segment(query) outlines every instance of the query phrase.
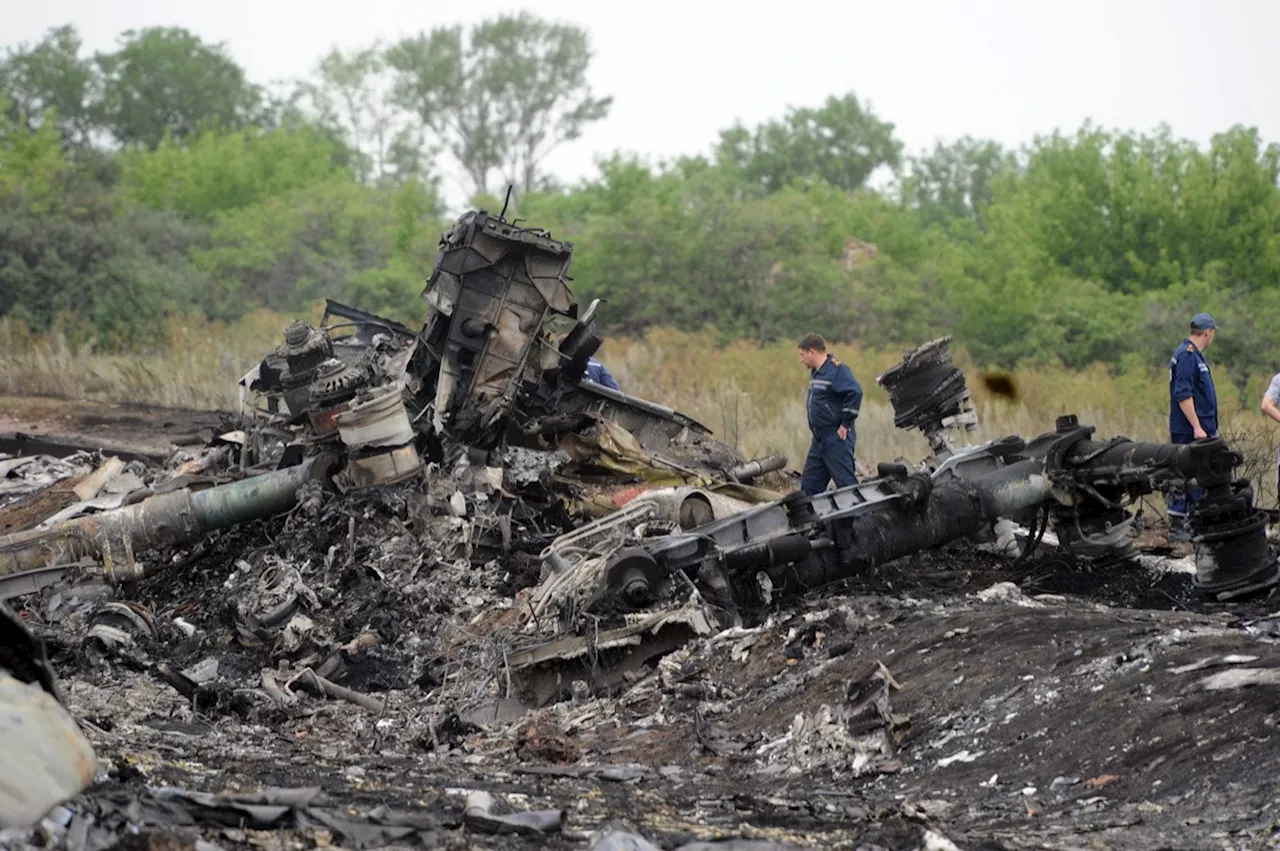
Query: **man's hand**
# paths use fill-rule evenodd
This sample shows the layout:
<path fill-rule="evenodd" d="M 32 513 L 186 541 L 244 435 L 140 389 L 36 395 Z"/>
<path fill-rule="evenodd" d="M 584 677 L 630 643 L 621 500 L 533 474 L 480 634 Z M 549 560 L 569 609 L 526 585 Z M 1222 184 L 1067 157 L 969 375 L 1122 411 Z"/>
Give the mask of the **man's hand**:
<path fill-rule="evenodd" d="M 838 429 L 837 433 L 841 440 L 846 440 L 848 435 L 849 430 L 846 426 L 842 425 Z"/>
<path fill-rule="evenodd" d="M 1194 439 L 1206 439 L 1208 436 L 1204 429 L 1199 425 L 1199 424 L 1195 424 L 1193 431 Z"/>

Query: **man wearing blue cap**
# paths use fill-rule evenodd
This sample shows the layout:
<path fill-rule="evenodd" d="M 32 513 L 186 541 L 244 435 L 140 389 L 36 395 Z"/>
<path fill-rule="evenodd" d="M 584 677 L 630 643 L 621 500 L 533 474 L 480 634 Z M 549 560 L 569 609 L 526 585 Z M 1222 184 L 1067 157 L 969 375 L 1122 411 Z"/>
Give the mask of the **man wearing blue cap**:
<path fill-rule="evenodd" d="M 1169 420 L 1170 442 L 1184 444 L 1218 435 L 1217 397 L 1210 370 L 1203 352 L 1213 340 L 1218 326 L 1208 313 L 1199 313 L 1191 319 L 1189 334 L 1174 352 L 1170 362 L 1170 413 Z M 1203 495 L 1202 488 L 1194 487 L 1184 493 L 1185 486 L 1179 483 L 1170 488 L 1168 508 L 1171 540 L 1185 540 L 1189 538 L 1188 519 L 1189 507 Z"/>

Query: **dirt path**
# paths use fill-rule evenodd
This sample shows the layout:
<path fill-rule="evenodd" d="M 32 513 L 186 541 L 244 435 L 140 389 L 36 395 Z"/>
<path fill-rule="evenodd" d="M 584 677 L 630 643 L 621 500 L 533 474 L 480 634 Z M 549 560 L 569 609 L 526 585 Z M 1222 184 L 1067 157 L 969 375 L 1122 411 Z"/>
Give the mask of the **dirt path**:
<path fill-rule="evenodd" d="M 230 414 L 221 412 L 174 410 L 144 406 L 111 405 L 106 403 L 41 397 L 0 396 L 0 452 L 37 452 L 60 455 L 75 449 L 97 449 L 120 455 L 161 459 L 176 445 L 193 444 L 205 442 Z"/>

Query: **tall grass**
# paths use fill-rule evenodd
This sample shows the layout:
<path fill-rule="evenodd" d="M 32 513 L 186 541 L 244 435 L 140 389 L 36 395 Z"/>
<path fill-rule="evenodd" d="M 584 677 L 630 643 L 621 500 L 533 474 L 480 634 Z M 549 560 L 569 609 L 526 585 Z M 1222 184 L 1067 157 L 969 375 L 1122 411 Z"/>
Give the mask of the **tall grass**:
<path fill-rule="evenodd" d="M 626 391 L 676 407 L 713 429 L 719 437 L 753 458 L 778 451 L 787 455 L 793 468 L 802 465 L 810 442 L 804 403 L 808 376 L 791 341 L 764 346 L 742 341 L 723 346 L 714 335 L 661 330 L 637 339 L 622 338 L 607 340 L 599 355 Z M 965 372 L 981 424 L 967 439 L 973 443 L 1012 434 L 1031 437 L 1052 429 L 1059 414 L 1077 414 L 1083 423 L 1095 426 L 1099 437 L 1123 436 L 1139 440 L 1167 441 L 1168 381 L 1162 353 L 1152 365 L 1128 364 L 1126 369 L 1111 371 L 1101 364 L 1079 372 L 1056 368 L 1023 368 L 1010 376 L 1016 394 L 1011 398 L 988 391 L 980 371 L 953 342 L 954 360 Z M 905 459 L 914 464 L 928 455 L 928 445 L 921 434 L 895 429 L 887 395 L 874 379 L 901 359 L 904 351 L 832 344 L 832 352 L 851 367 L 864 389 L 864 403 L 856 425 L 858 459 L 869 462 Z M 1256 407 L 1269 377 L 1247 382 L 1257 393 L 1241 396 L 1225 369 L 1214 371 L 1220 395 L 1220 431 L 1246 458 L 1240 472 L 1253 480 L 1262 505 L 1276 505 L 1275 447 L 1280 428 L 1262 416 Z"/>
<path fill-rule="evenodd" d="M 75 345 L 60 333 L 33 334 L 20 323 L 0 319 L 0 395 L 45 396 L 179 408 L 233 410 L 237 402 L 236 381 L 281 340 L 281 330 L 292 317 L 260 310 L 230 326 L 189 317 L 172 317 L 165 330 L 164 343 L 147 350 L 124 354 L 97 352 L 92 342 Z M 719 438 L 751 457 L 782 451 L 796 468 L 802 464 L 809 442 L 804 403 L 807 375 L 791 342 L 761 346 L 743 340 L 725 345 L 714 334 L 656 330 L 640 338 L 610 338 L 598 354 L 627 392 L 675 407 L 709 426 Z M 1167 439 L 1167 380 L 1162 353 L 1153 354 L 1152 363 L 1110 370 L 1100 365 L 1081 371 L 1048 368 L 1022 369 L 1012 375 L 1015 398 L 992 394 L 962 349 L 954 344 L 956 362 L 965 370 L 981 422 L 972 442 L 1013 434 L 1032 436 L 1052 428 L 1058 414 L 1074 413 L 1105 437 L 1120 435 L 1153 442 Z M 831 346 L 834 354 L 852 367 L 866 394 L 857 426 L 857 456 L 863 461 L 920 460 L 929 451 L 922 435 L 893 428 L 893 413 L 875 377 L 901 359 L 903 351 L 844 344 Z M 1276 503 L 1274 449 L 1280 430 L 1256 410 L 1268 377 L 1251 379 L 1243 399 L 1224 370 L 1214 369 L 1220 393 L 1222 434 L 1245 454 L 1244 471 L 1253 478 L 1266 506 Z M 317 323 L 323 307 L 315 306 L 305 318 Z"/>
<path fill-rule="evenodd" d="M 0 393 L 13 396 L 48 396 L 104 402 L 203 410 L 234 410 L 237 403 L 237 381 L 282 339 L 281 331 L 290 318 L 267 311 L 256 311 L 231 326 L 194 317 L 173 317 L 167 322 L 162 343 L 131 353 L 105 353 L 97 351 L 93 338 L 79 344 L 61 331 L 33 335 L 23 323 L 0 319 Z M 319 321 L 318 310 L 310 321 Z"/>

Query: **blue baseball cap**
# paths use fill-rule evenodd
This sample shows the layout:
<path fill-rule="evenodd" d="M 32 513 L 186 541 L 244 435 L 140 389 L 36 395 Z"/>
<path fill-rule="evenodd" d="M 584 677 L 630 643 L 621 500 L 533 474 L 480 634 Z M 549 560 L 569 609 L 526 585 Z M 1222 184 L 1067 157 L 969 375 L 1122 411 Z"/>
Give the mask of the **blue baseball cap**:
<path fill-rule="evenodd" d="M 1191 321 L 1190 326 L 1193 330 L 1199 330 L 1216 329 L 1218 327 L 1214 319 L 1207 313 L 1202 312 L 1194 316 Z"/>

